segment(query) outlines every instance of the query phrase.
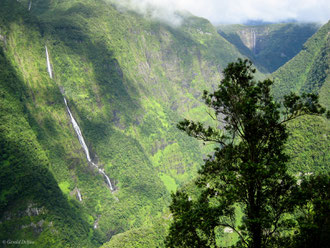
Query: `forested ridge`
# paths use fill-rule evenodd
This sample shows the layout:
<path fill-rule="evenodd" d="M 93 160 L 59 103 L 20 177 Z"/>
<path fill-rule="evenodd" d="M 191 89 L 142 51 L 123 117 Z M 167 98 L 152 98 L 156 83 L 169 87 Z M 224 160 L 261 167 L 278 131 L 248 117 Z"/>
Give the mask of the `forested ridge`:
<path fill-rule="evenodd" d="M 274 81 L 273 94 L 276 99 L 280 99 L 291 91 L 298 94 L 309 93 L 315 93 L 319 95 L 321 104 L 329 109 L 330 104 L 329 101 L 329 67 L 330 63 L 329 42 L 329 32 L 330 24 L 329 22 L 320 28 L 318 32 L 308 39 L 300 53 L 282 67 L 272 74 Z M 291 123 L 291 133 L 288 144 L 288 150 L 292 160 L 292 170 L 298 172 L 303 170 L 313 172 L 324 172 L 328 171 L 330 160 L 329 148 L 330 149 L 328 138 L 329 136 L 329 121 L 324 118 L 312 117 L 306 117 L 302 119 Z"/>

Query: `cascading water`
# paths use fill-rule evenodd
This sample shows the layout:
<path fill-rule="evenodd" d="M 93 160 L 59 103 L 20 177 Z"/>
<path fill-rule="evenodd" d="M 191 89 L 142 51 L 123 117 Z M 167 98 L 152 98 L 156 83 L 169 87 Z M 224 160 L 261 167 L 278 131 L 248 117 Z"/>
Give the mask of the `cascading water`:
<path fill-rule="evenodd" d="M 256 35 L 255 30 L 252 30 L 253 36 L 253 45 L 252 50 L 253 48 L 253 53 L 256 54 Z"/>
<path fill-rule="evenodd" d="M 77 191 L 77 196 L 79 201 L 81 202 L 82 200 L 81 194 L 78 188 L 77 187 L 76 193 Z"/>
<path fill-rule="evenodd" d="M 65 98 L 66 97 L 63 97 L 65 104 L 71 120 L 72 125 L 78 137 L 78 139 L 86 155 L 87 161 L 91 163 L 92 165 L 98 169 L 99 173 L 101 173 L 106 179 L 108 185 L 111 191 L 113 191 L 113 187 L 109 178 L 102 169 L 99 168 L 97 164 L 93 163 L 91 160 L 89 151 L 87 146 L 82 135 L 80 128 L 77 123 L 72 114 L 68 106 L 67 101 Z"/>
<path fill-rule="evenodd" d="M 98 224 L 100 216 L 98 216 L 96 220 L 94 222 L 93 228 L 96 229 L 98 228 L 99 222 Z"/>
<path fill-rule="evenodd" d="M 105 174 L 104 170 L 99 168 L 95 163 L 91 162 L 97 169 L 98 167 L 98 171 L 106 178 L 107 182 L 108 185 L 111 191 L 113 191 L 113 188 L 109 177 Z"/>
<path fill-rule="evenodd" d="M 47 46 L 45 46 L 46 53 L 47 63 L 47 67 L 49 75 L 51 79 L 53 78 L 52 73 L 52 71 L 50 63 L 48 51 Z"/>
<path fill-rule="evenodd" d="M 68 106 L 67 101 L 65 97 L 63 97 L 65 104 L 71 120 L 72 125 L 78 137 L 78 139 L 82 147 L 83 148 L 87 158 L 88 162 L 91 162 L 91 160 L 88 148 L 85 142 L 80 129 L 71 112 Z"/>
<path fill-rule="evenodd" d="M 87 161 L 97 168 L 98 172 L 104 176 L 106 180 L 107 184 L 112 192 L 114 189 L 111 182 L 109 177 L 105 174 L 104 170 L 98 167 L 98 165 L 93 162 L 92 162 L 88 148 L 82 135 L 82 133 L 78 124 L 74 118 L 71 112 L 66 99 L 63 94 L 62 89 L 61 91 L 65 104 L 71 120 L 72 125 L 78 137 L 78 139 L 86 155 Z M 53 77 L 48 51 L 47 46 L 45 46 L 47 62 L 47 67 L 50 78 L 52 79 Z M 81 200 L 81 196 L 79 190 L 77 190 L 77 192 L 80 202 Z M 119 199 L 115 197 L 117 201 Z"/>
<path fill-rule="evenodd" d="M 28 11 L 32 10 L 31 9 L 32 5 L 32 0 L 29 2 Z"/>

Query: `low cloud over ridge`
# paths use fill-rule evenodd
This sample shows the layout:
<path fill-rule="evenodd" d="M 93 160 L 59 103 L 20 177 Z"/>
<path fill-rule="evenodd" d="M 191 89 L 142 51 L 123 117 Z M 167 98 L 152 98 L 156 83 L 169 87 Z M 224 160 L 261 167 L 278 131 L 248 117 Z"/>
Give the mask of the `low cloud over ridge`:
<path fill-rule="evenodd" d="M 203 17 L 215 24 L 232 23 L 243 23 L 249 20 L 260 20 L 268 22 L 277 22 L 292 19 L 302 22 L 315 22 L 324 23 L 328 21 L 330 17 L 330 4 L 327 0 L 245 0 L 163 0 L 110 0 L 120 6 L 125 7 L 143 14 L 147 14 L 154 18 L 167 21 L 174 24 L 180 23 L 180 19 L 174 14 L 176 10 L 182 11 L 186 10 L 197 16 Z"/>

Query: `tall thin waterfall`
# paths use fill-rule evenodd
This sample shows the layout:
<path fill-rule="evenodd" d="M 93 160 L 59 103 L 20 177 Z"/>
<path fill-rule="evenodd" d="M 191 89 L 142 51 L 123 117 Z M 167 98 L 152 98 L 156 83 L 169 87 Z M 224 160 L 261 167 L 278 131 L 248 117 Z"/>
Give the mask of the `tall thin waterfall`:
<path fill-rule="evenodd" d="M 100 216 L 98 216 L 96 220 L 94 222 L 93 228 L 96 229 L 98 228 L 99 222 L 98 224 Z"/>
<path fill-rule="evenodd" d="M 52 73 L 52 71 L 50 63 L 48 51 L 47 46 L 45 46 L 46 53 L 47 63 L 47 67 L 49 75 L 51 79 L 53 78 Z"/>
<path fill-rule="evenodd" d="M 107 182 L 108 185 L 111 191 L 112 191 L 114 190 L 109 177 L 105 174 L 104 170 L 99 168 L 95 163 L 91 162 L 98 170 L 99 172 L 100 173 L 106 178 Z"/>
<path fill-rule="evenodd" d="M 28 8 L 28 11 L 30 11 L 32 6 L 32 0 L 30 0 Z M 47 49 L 47 48 L 46 47 L 46 49 Z"/>
<path fill-rule="evenodd" d="M 97 164 L 96 164 L 91 160 L 89 151 L 84 139 L 82 133 L 78 124 L 74 118 L 71 112 L 66 99 L 64 96 L 62 91 L 61 91 L 64 101 L 65 104 L 71 120 L 72 125 L 78 137 L 78 139 L 86 155 L 87 161 L 92 164 L 92 165 L 98 169 L 98 172 L 104 176 L 109 187 L 112 192 L 114 189 L 111 182 L 109 177 L 105 174 L 104 169 L 99 168 Z M 45 46 L 46 51 L 47 63 L 48 72 L 51 79 L 53 78 L 52 73 L 47 46 Z M 81 196 L 79 190 L 77 191 L 79 199 L 81 202 Z M 117 201 L 119 199 L 115 197 Z"/>
<path fill-rule="evenodd" d="M 79 189 L 77 187 L 77 190 L 76 190 L 79 201 L 81 202 L 82 200 L 81 194 Z"/>
<path fill-rule="evenodd" d="M 78 137 L 80 143 L 86 155 L 87 161 L 91 163 L 92 165 L 98 169 L 99 173 L 103 175 L 106 179 L 108 185 L 111 191 L 113 191 L 113 187 L 111 183 L 110 178 L 105 174 L 104 170 L 98 167 L 98 165 L 91 161 L 90 154 L 87 146 L 83 137 L 79 126 L 73 116 L 67 103 L 67 100 L 63 97 L 65 104 L 71 120 L 72 125 Z"/>
<path fill-rule="evenodd" d="M 72 125 L 78 137 L 80 143 L 82 147 L 83 148 L 87 158 L 88 162 L 91 162 L 91 160 L 88 148 L 85 142 L 81 132 L 80 128 L 77 123 L 72 114 L 68 106 L 66 98 L 65 97 L 63 98 L 68 112 L 71 120 Z"/>
<path fill-rule="evenodd" d="M 255 30 L 252 30 L 253 36 L 253 47 L 252 47 L 254 55 L 256 52 L 256 35 Z"/>

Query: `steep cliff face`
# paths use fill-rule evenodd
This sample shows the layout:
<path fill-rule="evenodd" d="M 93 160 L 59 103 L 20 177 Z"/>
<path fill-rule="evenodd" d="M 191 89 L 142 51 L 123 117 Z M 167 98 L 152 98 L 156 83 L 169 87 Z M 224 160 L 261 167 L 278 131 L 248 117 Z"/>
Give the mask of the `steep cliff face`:
<path fill-rule="evenodd" d="M 300 51 L 305 41 L 317 31 L 319 25 L 311 24 L 268 24 L 266 25 L 251 26 L 241 25 L 224 25 L 218 27 L 218 32 L 229 41 L 234 44 L 239 49 L 241 53 L 247 56 L 256 63 L 258 67 L 266 72 L 273 72 L 292 58 Z"/>
<path fill-rule="evenodd" d="M 260 49 L 260 43 L 262 43 L 262 39 L 263 37 L 268 35 L 269 33 L 269 29 L 265 28 L 261 29 L 262 28 L 257 28 L 251 27 L 253 28 L 249 28 L 238 31 L 238 35 L 242 41 L 245 46 L 250 49 L 253 54 L 254 55 L 258 54 Z"/>
<path fill-rule="evenodd" d="M 117 8 L 108 2 L 88 0 L 71 1 L 17 1 L 5 0 L 0 2 L 0 42 L 5 60 L 3 64 L 10 65 L 13 77 L 18 78 L 24 93 L 16 89 L 17 95 L 13 93 L 16 103 L 22 110 L 18 115 L 24 119 L 26 128 L 32 136 L 39 149 L 28 151 L 33 154 L 40 150 L 45 158 L 44 172 L 38 175 L 47 175 L 53 180 L 46 180 L 42 187 L 49 187 L 49 195 L 41 195 L 35 200 L 38 191 L 29 186 L 37 180 L 28 176 L 34 169 L 26 164 L 14 164 L 7 157 L 3 160 L 13 171 L 18 166 L 23 166 L 22 176 L 28 183 L 11 174 L 12 182 L 3 179 L 9 176 L 2 169 L 1 182 L 7 182 L 9 188 L 1 191 L 1 239 L 32 239 L 41 248 L 56 243 L 61 247 L 72 245 L 79 247 L 98 245 L 110 239 L 113 235 L 143 227 L 149 230 L 155 219 L 160 218 L 168 203 L 170 192 L 193 177 L 201 164 L 203 155 L 210 149 L 178 132 L 175 124 L 184 117 L 205 120 L 207 115 L 201 101 L 202 89 L 213 89 L 221 77 L 221 69 L 229 62 L 241 56 L 235 47 L 217 34 L 216 30 L 207 20 L 186 15 L 181 26 L 175 27 L 152 20 L 148 20 L 137 14 Z M 29 220 L 19 213 L 28 207 L 28 203 L 37 204 L 39 208 L 46 209 L 44 216 Z M 69 232 L 78 239 L 67 240 L 65 218 L 59 214 L 63 208 L 72 209 L 63 211 L 81 224 Z M 10 187 L 29 188 L 25 199 L 19 202 L 20 192 L 11 191 Z M 4 121 L 1 135 L 8 129 L 14 133 L 16 126 Z M 51 203 L 55 192 L 62 201 L 61 205 Z M 0 79 L 12 88 L 7 72 Z M 73 127 L 73 118 L 78 126 L 85 145 L 78 138 L 78 129 Z M 98 169 L 108 175 L 114 190 L 109 190 L 108 180 Z M 10 215 L 20 216 L 11 222 L 6 218 Z M 35 161 L 36 168 L 44 165 Z M 89 152 L 90 160 L 86 157 L 86 148 Z M 58 226 L 53 230 L 50 223 Z M 10 152 L 5 156 L 14 156 Z M 22 204 L 22 210 L 16 209 Z M 46 202 L 52 206 L 53 212 Z M 7 118 L 5 112 L 2 117 Z"/>

